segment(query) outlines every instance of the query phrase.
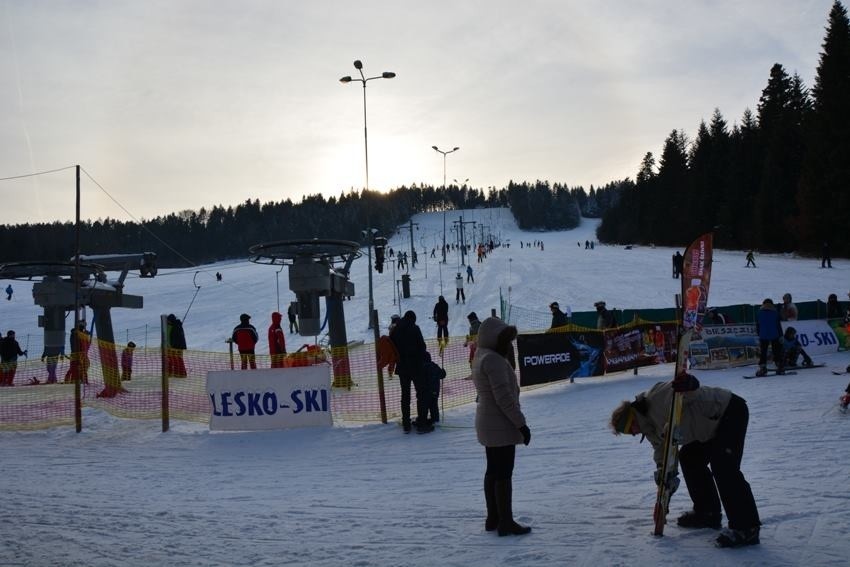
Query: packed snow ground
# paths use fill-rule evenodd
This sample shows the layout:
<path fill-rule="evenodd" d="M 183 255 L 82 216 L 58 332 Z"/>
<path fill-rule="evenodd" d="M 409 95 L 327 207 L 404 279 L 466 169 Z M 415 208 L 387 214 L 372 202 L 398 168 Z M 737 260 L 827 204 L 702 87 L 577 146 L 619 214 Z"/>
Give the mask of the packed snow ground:
<path fill-rule="evenodd" d="M 846 367 L 850 355 L 839 353 L 815 359 L 827 366 L 790 376 L 742 380 L 743 368 L 698 373 L 704 384 L 729 388 L 748 400 L 751 416 L 742 469 L 753 487 L 763 523 L 760 546 L 726 551 L 712 546 L 716 531 L 668 528 L 663 539 L 651 536 L 654 493 L 650 447 L 636 438 L 612 436 L 606 425 L 613 406 L 672 374 L 670 365 L 549 386 L 521 395 L 532 434 L 531 445 L 518 448 L 514 484 L 516 519 L 533 527 L 529 536 L 500 538 L 483 530 L 483 452 L 473 432 L 474 405 L 446 412 L 443 425 L 430 435 L 404 435 L 396 424 L 255 433 L 210 433 L 204 425 L 176 422 L 169 433 L 160 433 L 158 422 L 119 419 L 86 409 L 82 434 L 66 427 L 34 432 L 0 432 L 0 565 L 460 565 L 846 565 L 850 556 L 850 497 L 846 491 L 850 468 L 850 416 L 839 413 L 836 403 L 850 376 L 834 376 L 829 369 Z M 499 287 L 516 305 L 545 312 L 550 300 L 585 311 L 599 298 L 616 307 L 668 307 L 679 283 L 670 277 L 670 248 L 600 246 L 585 252 L 584 240 L 594 238 L 595 221 L 586 221 L 574 231 L 536 233 L 518 231 L 509 212 L 495 209 L 463 212 L 464 219 L 486 224 L 512 246 L 499 249 L 481 264 L 473 261 L 476 283 L 466 286 L 467 304 L 455 306 L 453 278 L 459 264 L 453 256 L 442 270 L 443 294 L 449 299 L 452 336 L 463 335 L 468 310 L 484 314 L 498 307 Z M 117 339 L 149 324 L 155 330 L 160 312 L 183 318 L 199 283 L 201 287 L 184 320 L 190 349 L 221 350 L 241 311 L 251 313 L 261 334 L 277 304 L 274 268 L 240 261 L 187 270 L 166 270 L 153 280 L 129 279 L 127 292 L 145 296 L 145 310 L 114 310 Z M 757 255 L 758 269 L 746 269 L 742 251 L 716 251 L 709 304 L 755 303 L 790 291 L 798 301 L 821 299 L 836 292 L 842 300 L 850 282 L 850 262 L 836 258 L 833 270 L 820 270 L 818 261 L 781 255 Z M 434 335 L 429 316 L 440 289 L 440 264 L 431 259 L 412 271 L 413 294 L 400 308 L 415 310 L 426 337 Z M 14 282 L 14 300 L 0 302 L 0 329 L 37 334 L 28 283 Z M 352 266 L 358 295 L 345 305 L 350 340 L 371 338 L 366 326 L 367 278 L 365 255 Z M 394 306 L 392 268 L 374 279 L 375 301 L 384 327 Z M 443 215 L 417 215 L 416 249 L 441 242 Z M 671 520 L 690 506 L 684 489 L 672 498 Z M 281 308 L 291 299 L 285 269 L 279 274 Z M 390 241 L 395 249 L 409 247 L 405 230 Z M 543 239 L 544 250 L 519 248 L 519 243 Z M 308 340 L 287 334 L 290 348 Z M 214 272 L 221 271 L 225 280 L 215 283 Z M 449 226 L 461 213 L 447 214 Z"/>

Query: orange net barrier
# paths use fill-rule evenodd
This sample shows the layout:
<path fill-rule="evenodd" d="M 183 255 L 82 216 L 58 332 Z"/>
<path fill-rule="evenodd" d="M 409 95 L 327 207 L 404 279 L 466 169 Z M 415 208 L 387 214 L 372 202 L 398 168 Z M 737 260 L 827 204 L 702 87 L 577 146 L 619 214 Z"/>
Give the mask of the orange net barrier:
<path fill-rule="evenodd" d="M 239 353 L 167 350 L 164 360 L 161 348 L 133 348 L 130 364 L 126 354 L 126 346 L 94 340 L 86 356 L 63 357 L 46 361 L 23 359 L 16 364 L 10 386 L 0 387 L 0 430 L 27 430 L 74 424 L 74 375 L 81 376 L 81 407 L 97 408 L 117 417 L 137 419 L 159 419 L 163 416 L 162 375 L 164 369 L 168 376 L 168 412 L 171 419 L 204 423 L 210 419 L 211 403 L 206 392 L 206 376 L 208 371 L 241 369 Z M 331 407 L 335 422 L 380 422 L 383 417 L 374 343 L 357 346 L 325 350 L 312 345 L 285 356 L 281 366 L 289 367 L 319 364 L 328 365 L 333 381 Z M 475 401 L 475 389 L 470 379 L 469 349 L 463 345 L 463 337 L 452 337 L 442 351 L 435 338 L 426 341 L 433 360 L 446 370 L 446 378 L 441 382 L 440 409 L 448 409 Z M 401 391 L 398 378 L 389 374 L 386 368 L 382 371 L 387 421 L 398 420 L 401 415 Z M 272 361 L 268 355 L 257 354 L 255 358 L 257 368 L 272 368 Z M 412 392 L 411 408 L 416 408 L 415 392 Z M 56 375 L 56 383 L 50 383 L 50 376 Z"/>

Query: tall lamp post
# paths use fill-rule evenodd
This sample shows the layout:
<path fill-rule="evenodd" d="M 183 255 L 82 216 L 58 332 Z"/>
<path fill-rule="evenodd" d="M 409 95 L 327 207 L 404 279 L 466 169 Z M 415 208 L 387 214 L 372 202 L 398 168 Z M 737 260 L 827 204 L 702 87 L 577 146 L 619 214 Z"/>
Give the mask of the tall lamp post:
<path fill-rule="evenodd" d="M 444 195 L 445 197 L 446 183 L 446 156 L 460 149 L 459 147 L 455 147 L 451 150 L 447 151 L 440 150 L 436 145 L 431 148 L 443 155 L 443 185 Z M 446 211 L 444 205 L 443 224 L 443 248 L 442 252 L 443 258 L 443 263 L 446 263 Z"/>
<path fill-rule="evenodd" d="M 353 78 L 347 75 L 339 79 L 341 83 L 349 83 L 353 81 L 362 83 L 363 91 L 364 138 L 365 158 L 365 173 L 366 181 L 365 190 L 369 191 L 368 143 L 367 122 L 366 89 L 366 85 L 368 81 L 376 79 L 391 79 L 397 75 L 393 72 L 385 71 L 380 75 L 366 78 L 362 69 L 364 64 L 359 60 L 355 60 L 353 64 L 360 74 L 361 78 Z M 368 271 L 369 297 L 368 314 L 369 328 L 373 328 L 373 312 L 374 308 L 372 276 L 371 251 L 372 242 L 370 238 L 369 247 L 370 257 Z M 367 225 L 369 224 L 367 217 Z"/>

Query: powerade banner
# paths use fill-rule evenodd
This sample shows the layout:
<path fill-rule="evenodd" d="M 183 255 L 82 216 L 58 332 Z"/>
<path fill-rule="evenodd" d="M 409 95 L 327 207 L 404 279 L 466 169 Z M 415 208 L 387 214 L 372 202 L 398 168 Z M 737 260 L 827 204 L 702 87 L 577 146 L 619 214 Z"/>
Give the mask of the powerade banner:
<path fill-rule="evenodd" d="M 604 371 L 602 352 L 603 348 L 603 341 L 601 332 L 565 332 L 539 334 L 520 334 L 517 338 L 518 357 L 521 387 L 551 382 L 576 377 L 602 375 Z"/>
<path fill-rule="evenodd" d="M 212 371 L 207 373 L 207 391 L 211 404 L 210 429 L 217 431 L 251 431 L 332 425 L 331 404 L 331 374 L 329 365 L 322 364 L 313 366 L 276 369 L 263 369 L 240 371 Z"/>

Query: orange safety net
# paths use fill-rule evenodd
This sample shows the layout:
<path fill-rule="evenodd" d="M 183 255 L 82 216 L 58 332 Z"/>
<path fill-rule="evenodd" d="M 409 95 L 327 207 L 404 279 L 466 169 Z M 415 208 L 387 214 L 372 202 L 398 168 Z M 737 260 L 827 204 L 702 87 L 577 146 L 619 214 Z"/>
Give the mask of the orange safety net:
<path fill-rule="evenodd" d="M 243 361 L 238 353 L 167 350 L 164 361 L 161 349 L 140 347 L 133 350 L 131 366 L 127 364 L 126 346 L 94 340 L 85 357 L 62 357 L 56 361 L 22 360 L 12 369 L 4 369 L 5 376 L 11 376 L 10 386 L 0 388 L 0 430 L 24 430 L 74 424 L 74 377 L 78 372 L 82 381 L 81 400 L 82 406 L 97 408 L 121 418 L 160 419 L 163 414 L 162 377 L 164 369 L 168 377 L 168 410 L 170 419 L 200 422 L 208 421 L 211 409 L 206 390 L 206 375 L 208 371 L 240 369 Z M 313 345 L 274 361 L 276 367 L 328 364 L 333 377 L 331 407 L 335 422 L 380 422 L 382 413 L 374 343 L 358 346 L 325 350 Z M 440 408 L 447 409 L 475 401 L 475 390 L 470 378 L 469 349 L 463 345 L 464 337 L 452 337 L 442 349 L 435 338 L 426 341 L 433 360 L 447 371 L 441 385 Z M 388 422 L 401 417 L 401 392 L 397 378 L 384 369 L 382 373 Z M 268 355 L 257 354 L 254 361 L 258 368 L 270 368 L 272 361 Z M 415 415 L 415 392 L 412 392 L 411 406 Z M 50 375 L 56 375 L 56 383 L 50 383 Z"/>

